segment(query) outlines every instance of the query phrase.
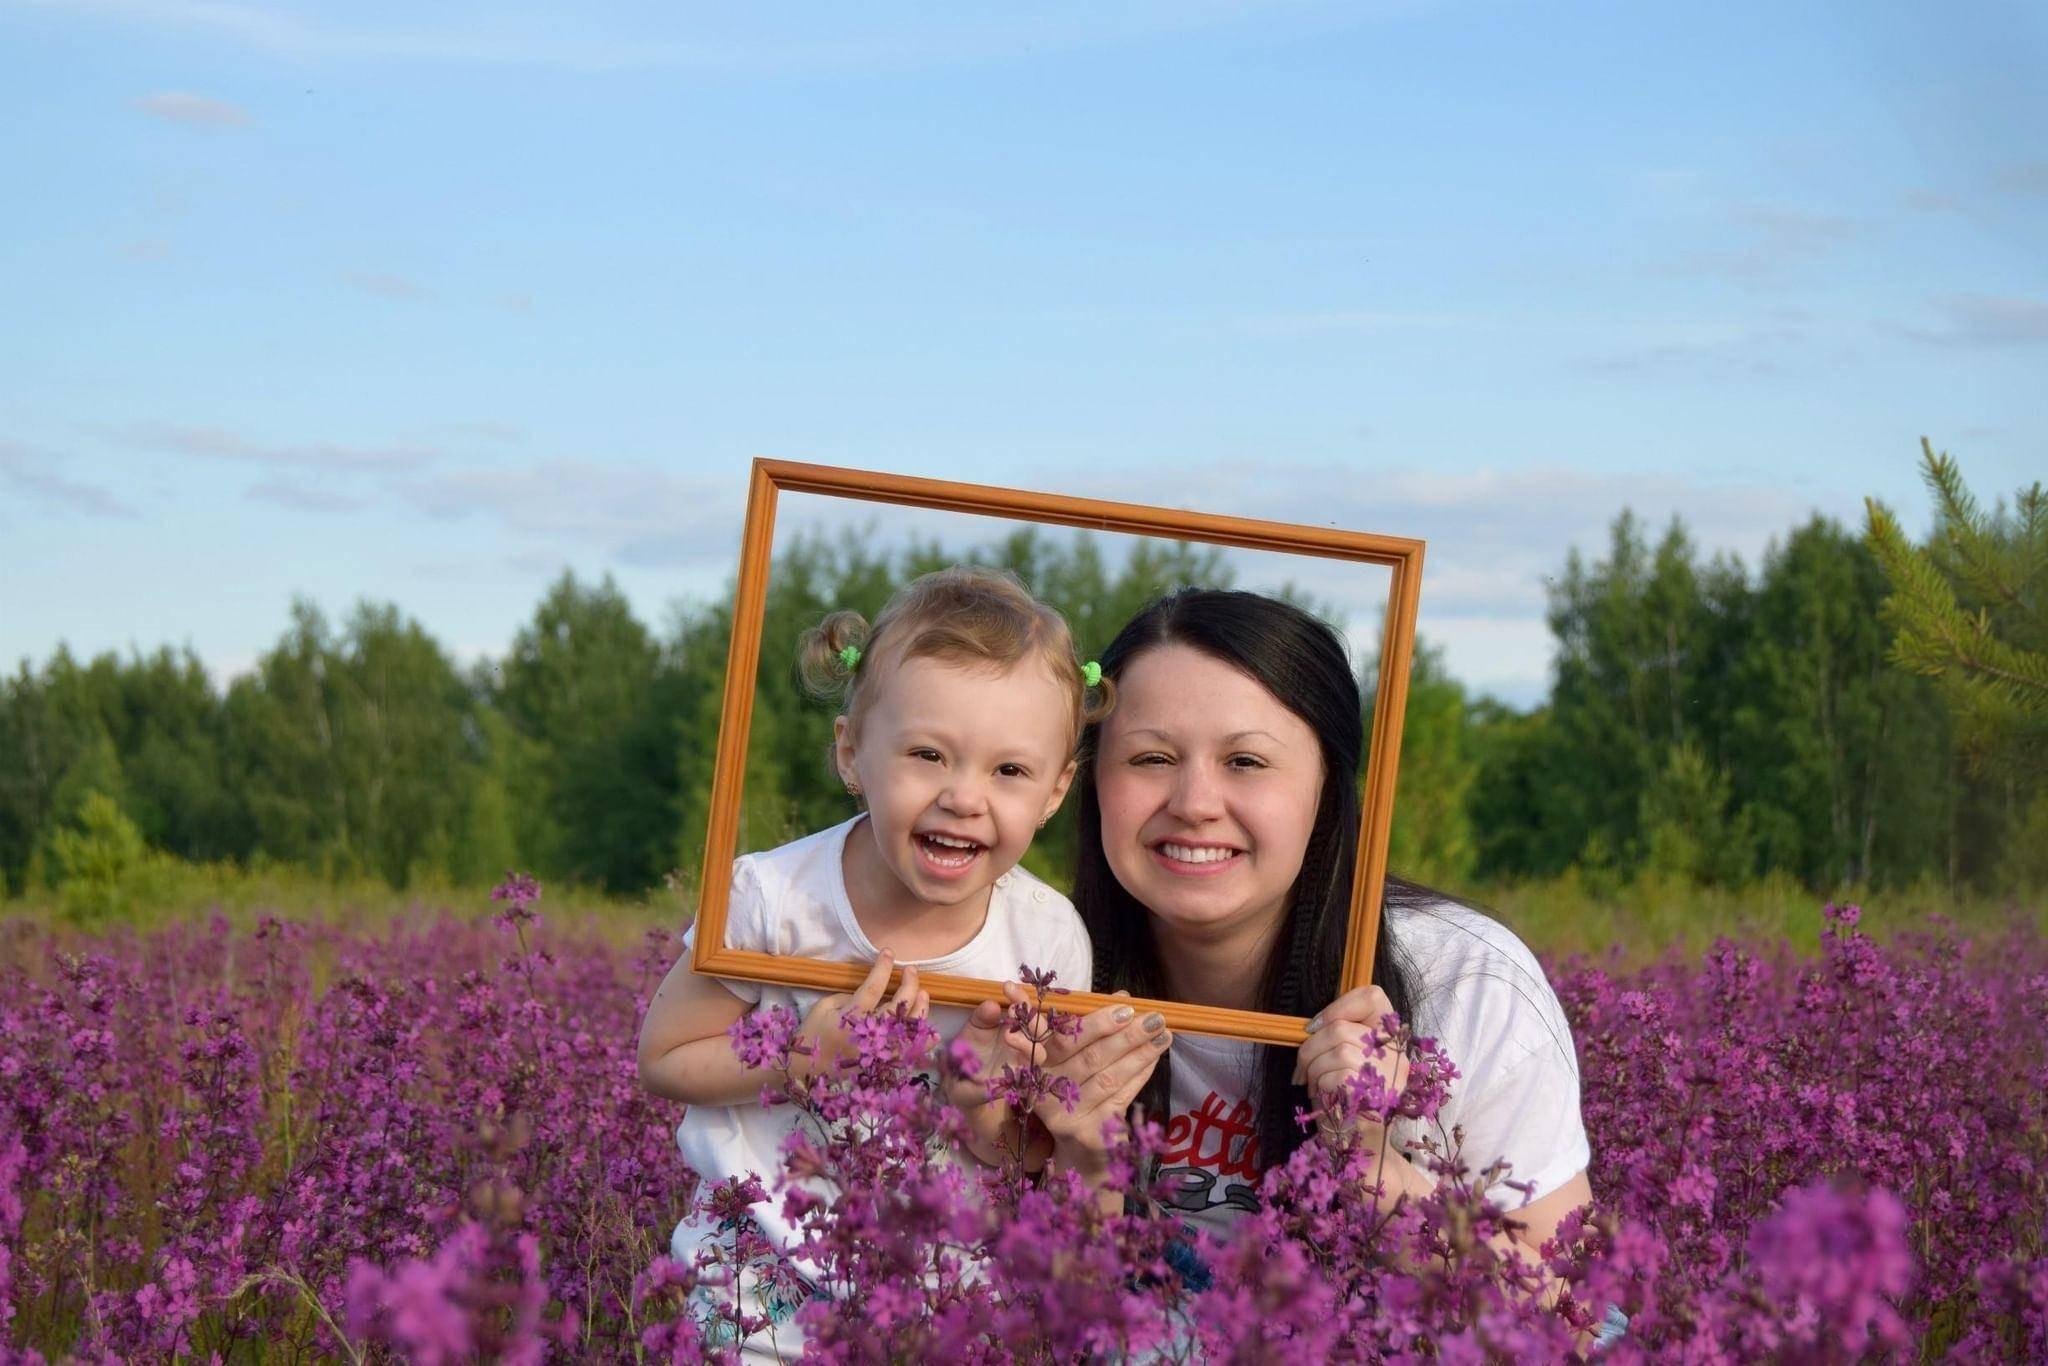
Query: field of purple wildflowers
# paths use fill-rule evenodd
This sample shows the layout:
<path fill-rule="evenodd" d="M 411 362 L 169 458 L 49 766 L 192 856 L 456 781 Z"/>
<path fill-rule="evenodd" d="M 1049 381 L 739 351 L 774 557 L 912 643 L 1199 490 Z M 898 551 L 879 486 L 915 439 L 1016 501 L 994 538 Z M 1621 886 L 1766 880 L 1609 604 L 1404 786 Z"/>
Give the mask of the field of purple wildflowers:
<path fill-rule="evenodd" d="M 757 1322 L 730 1282 L 786 1286 L 807 1351 L 828 1360 L 1531 1360 L 2048 1359 L 2048 946 L 2029 930 L 1966 939 L 1937 927 L 1875 943 L 1849 907 L 1817 913 L 1820 952 L 1733 944 L 1631 970 L 1579 961 L 1551 965 L 1580 1048 L 1597 1205 L 1532 1264 L 1499 1255 L 1485 1188 L 1514 1174 L 1465 1171 L 1447 1154 L 1437 1196 L 1381 1216 L 1356 1196 L 1371 1159 L 1312 1143 L 1267 1178 L 1265 1207 L 1227 1245 L 1186 1247 L 1136 1199 L 1114 1215 L 1058 1174 L 968 1173 L 928 1140 L 958 1121 L 917 1074 L 920 1025 L 879 1018 L 858 1032 L 859 1055 L 785 1098 L 811 1116 L 811 1137 L 788 1154 L 800 1184 L 701 1180 L 683 1168 L 670 1138 L 679 1110 L 640 1091 L 632 1052 L 640 1008 L 678 948 L 668 933 L 623 950 L 598 932 L 541 925 L 520 883 L 495 922 L 450 918 L 365 932 L 273 919 L 239 931 L 224 920 L 84 935 L 23 918 L 0 922 L 0 1361 L 715 1360 Z M 754 1200 L 787 1198 L 808 1234 L 800 1261 L 754 1246 L 737 1220 L 731 1245 L 698 1266 L 668 1260 L 667 1232 L 689 1207 L 737 1216 Z M 1454 1076 L 1419 1065 L 1403 1097 L 1357 1093 L 1342 1103 L 1430 1114 Z M 735 1043 L 766 1059 L 789 1047 L 788 1019 L 746 1020 Z M 1595 1352 L 1590 1332 L 1612 1305 L 1629 1316 L 1626 1335 Z M 1121 1157 L 1133 1189 L 1155 1135 L 1139 1133 Z M 1029 1095 L 1037 1079 L 1006 1074 L 996 1085 Z"/>

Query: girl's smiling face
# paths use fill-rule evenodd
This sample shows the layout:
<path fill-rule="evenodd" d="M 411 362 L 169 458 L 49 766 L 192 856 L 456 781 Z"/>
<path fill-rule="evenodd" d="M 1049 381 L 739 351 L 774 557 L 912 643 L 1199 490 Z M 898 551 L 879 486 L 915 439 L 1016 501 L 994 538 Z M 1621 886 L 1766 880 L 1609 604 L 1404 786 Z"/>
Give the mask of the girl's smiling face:
<path fill-rule="evenodd" d="M 875 852 L 910 901 L 958 907 L 985 897 L 995 880 L 1019 861 L 1042 822 L 1058 808 L 1074 773 L 1071 696 L 1036 658 L 1005 668 L 922 657 L 878 662 L 887 670 L 856 731 L 843 715 L 836 725 L 838 771 L 864 795 Z M 884 912 L 911 909 L 908 900 L 891 905 L 857 908 Z M 871 896 L 888 890 L 878 879 L 866 884 Z"/>
<path fill-rule="evenodd" d="M 1118 881 L 1153 914 L 1159 929 L 1211 939 L 1277 927 L 1301 868 L 1325 781 L 1321 747 L 1312 728 L 1251 676 L 1192 646 L 1169 644 L 1149 649 L 1125 666 L 1119 678 L 1116 706 L 1099 731 L 1095 778 L 1104 853 Z"/>

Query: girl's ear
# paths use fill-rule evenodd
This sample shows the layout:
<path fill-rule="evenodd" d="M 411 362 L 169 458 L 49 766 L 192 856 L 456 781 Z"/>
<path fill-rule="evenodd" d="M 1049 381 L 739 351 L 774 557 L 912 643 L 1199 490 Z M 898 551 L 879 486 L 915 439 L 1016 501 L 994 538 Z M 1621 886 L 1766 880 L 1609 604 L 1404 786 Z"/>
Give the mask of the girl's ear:
<path fill-rule="evenodd" d="M 842 781 L 851 788 L 858 788 L 858 781 L 855 768 L 855 743 L 853 729 L 848 716 L 842 713 L 834 719 L 834 756 L 835 766 Z"/>
<path fill-rule="evenodd" d="M 1077 771 L 1078 763 L 1074 759 L 1069 761 L 1056 780 L 1042 813 L 1040 824 L 1050 820 L 1060 807 L 1069 789 Z"/>

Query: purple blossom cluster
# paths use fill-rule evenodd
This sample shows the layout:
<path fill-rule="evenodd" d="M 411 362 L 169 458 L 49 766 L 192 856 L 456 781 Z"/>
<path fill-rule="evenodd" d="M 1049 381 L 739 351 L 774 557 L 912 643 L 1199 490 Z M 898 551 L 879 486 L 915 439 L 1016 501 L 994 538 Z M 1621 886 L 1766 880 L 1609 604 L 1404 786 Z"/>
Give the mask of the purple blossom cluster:
<path fill-rule="evenodd" d="M 730 1360 L 742 1339 L 822 1360 L 1681 1360 L 2042 1359 L 2048 1350 L 2048 948 L 2023 933 L 1971 944 L 1937 928 L 1880 946 L 1858 930 L 1854 908 L 1829 908 L 1819 954 L 1720 944 L 1699 964 L 1671 960 L 1641 971 L 1574 962 L 1553 972 L 1579 1045 L 1597 1203 L 1531 1256 L 1510 1238 L 1515 1173 L 1469 1169 L 1451 1132 L 1437 1142 L 1435 1194 L 1376 1209 L 1373 1151 L 1309 1142 L 1265 1178 L 1262 1207 L 1223 1241 L 1189 1237 L 1148 1198 L 1157 1131 L 1141 1127 L 1114 1152 L 1111 1199 L 1060 1170 L 1035 1170 L 1025 1123 L 993 1168 L 956 1156 L 966 1126 L 931 1076 L 974 1069 L 920 1022 L 882 1013 L 856 1021 L 849 1054 L 771 1096 L 802 1116 L 777 1173 L 689 1173 L 672 1145 L 678 1110 L 640 1090 L 631 1048 L 639 1013 L 678 945 L 658 932 L 637 953 L 537 920 L 538 887 L 508 882 L 496 922 L 442 921 L 372 934 L 267 920 L 251 934 L 215 923 L 93 937 L 0 923 L 0 1360 Z M 1363 1082 L 1322 1118 L 1433 1116 L 1457 1073 L 1430 1041 L 1391 1028 L 1383 1041 L 1412 1055 L 1402 1092 Z M 801 1045 L 790 1016 L 759 1011 L 733 1031 L 742 1055 L 770 1065 Z M 1029 1067 L 981 1079 L 1017 1115 L 1061 1101 L 1064 1089 Z M 667 1233 L 686 1212 L 725 1231 L 698 1257 L 671 1260 Z M 771 1201 L 793 1216 L 799 1245 L 770 1247 L 747 1215 Z M 1037 978 L 1038 1010 L 1012 1009 L 1028 1032 L 1065 1029 L 1056 986 Z"/>

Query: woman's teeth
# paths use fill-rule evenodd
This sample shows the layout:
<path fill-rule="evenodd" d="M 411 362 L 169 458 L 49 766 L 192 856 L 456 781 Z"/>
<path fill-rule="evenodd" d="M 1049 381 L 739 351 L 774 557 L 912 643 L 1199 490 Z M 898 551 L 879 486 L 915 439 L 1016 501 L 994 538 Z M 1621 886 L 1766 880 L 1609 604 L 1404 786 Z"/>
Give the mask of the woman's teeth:
<path fill-rule="evenodd" d="M 1201 864 L 1221 861 L 1237 855 L 1238 850 L 1222 847 L 1196 847 L 1165 843 L 1158 847 L 1169 858 L 1182 862 Z"/>

